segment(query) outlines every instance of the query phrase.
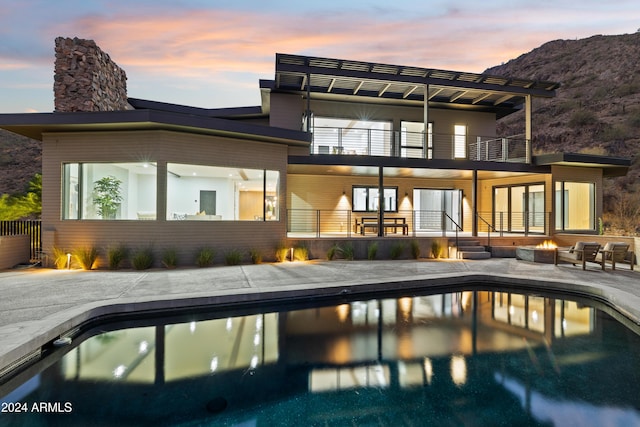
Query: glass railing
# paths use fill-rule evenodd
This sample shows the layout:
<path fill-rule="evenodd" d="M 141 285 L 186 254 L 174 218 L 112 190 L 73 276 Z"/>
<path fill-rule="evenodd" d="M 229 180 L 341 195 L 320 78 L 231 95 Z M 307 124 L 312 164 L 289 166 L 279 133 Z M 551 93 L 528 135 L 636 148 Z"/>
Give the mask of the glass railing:
<path fill-rule="evenodd" d="M 529 141 L 520 136 L 504 138 L 489 137 L 470 135 L 440 134 L 426 134 L 421 132 L 394 131 L 378 129 L 323 127 L 315 127 L 312 132 L 311 154 L 349 155 L 418 158 L 426 159 L 439 158 L 463 158 L 480 161 L 530 163 L 531 159 Z"/>

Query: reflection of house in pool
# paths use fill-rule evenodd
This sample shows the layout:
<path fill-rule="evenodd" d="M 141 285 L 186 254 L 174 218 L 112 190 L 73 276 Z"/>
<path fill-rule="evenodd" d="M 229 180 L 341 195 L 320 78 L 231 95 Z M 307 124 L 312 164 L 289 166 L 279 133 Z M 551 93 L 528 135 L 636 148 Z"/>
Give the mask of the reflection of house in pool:
<path fill-rule="evenodd" d="M 322 245 L 323 239 L 362 238 L 404 237 L 426 239 L 460 236 L 549 236 L 562 232 L 597 233 L 597 220 L 602 214 L 603 178 L 626 174 L 629 160 L 578 154 L 532 155 L 532 112 L 534 99 L 554 97 L 558 83 L 424 68 L 282 54 L 276 54 L 274 80 L 260 80 L 262 104 L 254 107 L 209 109 L 127 98 L 124 73 L 91 41 L 59 38 L 56 42 L 56 113 L 0 115 L 0 127 L 43 141 L 43 217 L 45 247 L 109 246 L 117 242 L 132 246 L 175 247 L 185 262 L 198 247 L 215 246 L 224 251 L 236 248 L 256 248 L 269 255 L 280 241 L 290 246 L 301 240 L 313 239 L 312 245 Z M 101 216 L 94 200 L 94 183 L 107 176 L 119 180 L 121 197 L 114 219 Z M 523 109 L 522 135 L 497 136 L 496 120 Z M 101 81 L 92 81 L 91 65 Z"/>
<path fill-rule="evenodd" d="M 363 424 L 372 413 L 377 424 L 396 425 L 405 417 L 430 425 L 472 414 L 485 425 L 495 425 L 497 413 L 505 412 L 500 422 L 510 425 L 565 418 L 565 410 L 575 407 L 574 417 L 588 415 L 599 421 L 612 413 L 621 413 L 632 426 L 640 417 L 636 398 L 640 384 L 631 366 L 637 366 L 637 335 L 609 315 L 585 303 L 550 296 L 491 291 L 459 291 L 453 293 L 345 301 L 338 305 L 324 305 L 263 313 L 244 307 L 242 315 L 201 320 L 191 311 L 188 317 L 167 315 L 130 321 L 125 330 L 116 330 L 123 325 L 100 324 L 99 334 L 83 341 L 78 336 L 72 349 L 52 355 L 63 359 L 58 363 L 42 361 L 49 368 L 36 376 L 44 391 L 55 389 L 59 400 L 74 402 L 74 412 L 68 416 L 80 426 L 100 413 L 102 421 L 121 420 L 125 415 L 143 425 L 170 414 L 174 422 L 210 417 L 204 405 L 221 396 L 229 405 L 216 421 L 222 424 L 241 424 L 242 419 L 255 419 L 257 425 L 295 424 L 291 419 L 322 420 L 324 425 Z M 113 396 L 113 404 L 104 405 L 105 392 Z M 34 369 L 25 372 L 25 379 L 33 378 Z M 16 400 L 25 401 L 24 396 L 15 395 Z"/>

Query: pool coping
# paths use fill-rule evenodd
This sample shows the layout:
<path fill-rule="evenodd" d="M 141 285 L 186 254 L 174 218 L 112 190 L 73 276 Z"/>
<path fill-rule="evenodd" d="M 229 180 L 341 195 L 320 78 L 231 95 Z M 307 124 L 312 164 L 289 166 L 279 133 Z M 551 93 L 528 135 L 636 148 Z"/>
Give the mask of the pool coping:
<path fill-rule="evenodd" d="M 300 285 L 288 285 L 270 288 L 250 288 L 218 290 L 195 293 L 183 297 L 172 295 L 150 298 L 131 297 L 118 299 L 114 302 L 105 300 L 88 303 L 50 315 L 42 319 L 0 328 L 4 332 L 9 332 L 9 339 L 0 350 L 0 378 L 17 367 L 40 355 L 41 349 L 61 337 L 72 334 L 82 326 L 116 317 L 144 313 L 202 308 L 247 305 L 251 304 L 317 300 L 395 291 L 424 289 L 445 291 L 478 284 L 483 282 L 510 290 L 524 290 L 535 293 L 560 292 L 596 300 L 611 309 L 610 313 L 632 326 L 640 326 L 640 296 L 606 285 L 595 285 L 566 280 L 548 280 L 504 274 L 472 273 L 451 273 L 408 276 L 395 280 L 384 279 L 376 280 L 366 279 L 366 283 L 356 280 L 328 283 L 319 283 Z"/>

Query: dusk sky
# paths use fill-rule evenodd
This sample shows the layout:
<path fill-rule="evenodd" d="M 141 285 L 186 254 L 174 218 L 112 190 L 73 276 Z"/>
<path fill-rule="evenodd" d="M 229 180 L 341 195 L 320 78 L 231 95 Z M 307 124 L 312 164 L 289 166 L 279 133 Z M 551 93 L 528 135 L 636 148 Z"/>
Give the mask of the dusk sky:
<path fill-rule="evenodd" d="M 0 113 L 49 112 L 53 110 L 54 39 L 59 36 L 92 39 L 127 72 L 129 97 L 209 108 L 260 105 L 258 79 L 273 79 L 275 53 L 289 53 L 452 70 L 479 72 L 517 57 L 551 40 L 583 38 L 598 34 L 608 35 L 634 33 L 640 28 L 640 2 L 636 0 L 483 0 L 407 0 L 403 1 L 373 0 L 326 0 L 315 2 L 293 2 L 289 0 L 20 0 L 0 0 Z"/>

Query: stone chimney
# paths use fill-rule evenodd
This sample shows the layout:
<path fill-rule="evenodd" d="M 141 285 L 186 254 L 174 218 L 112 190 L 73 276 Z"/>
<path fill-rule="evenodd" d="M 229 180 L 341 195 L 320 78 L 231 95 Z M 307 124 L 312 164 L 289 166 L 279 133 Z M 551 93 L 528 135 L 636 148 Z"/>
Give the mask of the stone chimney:
<path fill-rule="evenodd" d="M 130 109 L 127 99 L 126 74 L 118 65 L 91 40 L 57 37 L 55 43 L 54 107 L 56 112 L 93 111 L 109 111 Z"/>

